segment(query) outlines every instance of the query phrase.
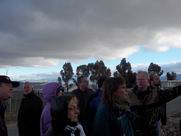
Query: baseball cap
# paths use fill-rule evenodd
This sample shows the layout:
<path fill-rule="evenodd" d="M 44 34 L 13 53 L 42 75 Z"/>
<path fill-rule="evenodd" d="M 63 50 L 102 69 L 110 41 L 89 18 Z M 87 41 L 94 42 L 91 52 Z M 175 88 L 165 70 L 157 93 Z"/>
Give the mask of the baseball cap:
<path fill-rule="evenodd" d="M 0 75 L 0 83 L 11 83 L 14 88 L 19 86 L 21 84 L 19 82 L 15 81 L 11 81 L 9 77 L 4 75 Z"/>

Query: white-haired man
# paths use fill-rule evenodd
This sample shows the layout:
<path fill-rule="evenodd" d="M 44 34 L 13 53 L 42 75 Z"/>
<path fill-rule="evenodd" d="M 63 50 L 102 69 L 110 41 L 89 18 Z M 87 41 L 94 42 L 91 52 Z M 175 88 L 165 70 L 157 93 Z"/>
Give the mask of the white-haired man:
<path fill-rule="evenodd" d="M 144 71 L 139 71 L 137 74 L 136 78 L 136 82 L 137 84 L 130 93 L 131 103 L 131 111 L 135 113 L 136 114 L 138 118 L 134 121 L 134 130 L 135 136 L 159 136 L 160 134 L 160 124 L 159 126 L 160 115 L 161 105 L 162 105 L 170 101 L 180 95 L 181 95 L 181 85 L 178 86 L 164 91 L 158 90 L 159 88 L 154 87 L 150 85 L 150 79 L 148 73 Z"/>

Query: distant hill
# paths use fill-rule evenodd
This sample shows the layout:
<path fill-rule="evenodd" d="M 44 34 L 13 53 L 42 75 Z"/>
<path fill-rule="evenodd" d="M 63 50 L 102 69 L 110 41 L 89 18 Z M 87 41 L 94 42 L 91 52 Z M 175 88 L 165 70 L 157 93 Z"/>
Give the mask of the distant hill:
<path fill-rule="evenodd" d="M 176 76 L 176 80 L 181 80 L 181 74 L 177 74 Z M 159 78 L 162 80 L 167 80 L 167 79 L 166 75 L 162 76 Z"/>

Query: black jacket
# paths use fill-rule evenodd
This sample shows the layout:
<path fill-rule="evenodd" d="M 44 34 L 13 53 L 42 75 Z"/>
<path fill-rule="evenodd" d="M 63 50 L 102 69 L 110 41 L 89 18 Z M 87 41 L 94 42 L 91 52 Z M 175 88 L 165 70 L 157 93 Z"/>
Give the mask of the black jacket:
<path fill-rule="evenodd" d="M 4 117 L 6 106 L 0 102 L 0 136 L 8 136 L 7 129 L 5 122 Z"/>
<path fill-rule="evenodd" d="M 34 94 L 34 92 L 29 93 L 31 94 L 25 95 L 21 102 L 20 108 L 18 114 L 18 125 L 19 135 L 22 136 L 40 136 L 40 118 L 42 110 L 42 106 L 43 106 L 42 102 L 40 98 Z"/>
<path fill-rule="evenodd" d="M 83 125 L 84 125 L 86 118 L 86 113 L 88 102 L 90 98 L 95 92 L 90 89 L 87 89 L 87 90 L 83 92 L 79 89 L 74 90 L 72 93 L 75 94 L 78 99 L 79 103 L 80 113 L 79 119 L 82 124 Z"/>

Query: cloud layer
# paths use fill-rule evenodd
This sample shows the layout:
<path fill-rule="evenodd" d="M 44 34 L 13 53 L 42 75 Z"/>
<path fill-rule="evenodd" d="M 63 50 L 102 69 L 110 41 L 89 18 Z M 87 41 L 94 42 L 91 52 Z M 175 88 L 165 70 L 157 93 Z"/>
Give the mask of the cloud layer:
<path fill-rule="evenodd" d="M 128 56 L 139 51 L 140 47 L 142 47 L 158 51 L 166 51 L 172 48 L 181 48 L 181 20 L 180 16 L 181 10 L 181 0 L 159 0 L 155 1 L 145 0 L 120 0 L 93 0 L 89 1 L 85 0 L 56 0 L 52 1 L 48 0 L 29 0 L 25 1 L 21 0 L 2 0 L 0 3 L 0 14 L 1 18 L 0 25 L 0 66 L 44 66 L 57 64 L 59 59 L 76 59 L 95 58 L 114 59 Z"/>

